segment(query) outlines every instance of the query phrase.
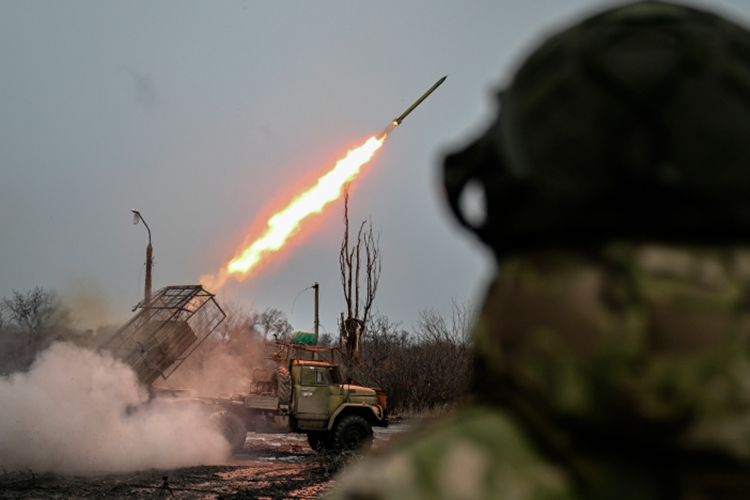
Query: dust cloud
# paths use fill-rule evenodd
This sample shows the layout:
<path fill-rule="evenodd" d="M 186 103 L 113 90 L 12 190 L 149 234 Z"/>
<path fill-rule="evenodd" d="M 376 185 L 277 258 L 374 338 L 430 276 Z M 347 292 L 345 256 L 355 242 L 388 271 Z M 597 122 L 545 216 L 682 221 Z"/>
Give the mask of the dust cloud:
<path fill-rule="evenodd" d="M 274 319 L 267 312 L 260 315 L 246 310 L 237 304 L 227 301 L 222 307 L 227 314 L 225 321 L 220 324 L 216 331 L 197 347 L 167 380 L 158 380 L 155 385 L 177 388 L 189 389 L 192 396 L 217 396 L 222 393 L 249 392 L 253 368 L 274 368 L 275 364 L 269 364 L 265 357 L 265 349 L 255 323 L 263 323 L 263 317 Z"/>
<path fill-rule="evenodd" d="M 165 381 L 160 379 L 153 385 L 171 388 L 189 389 L 191 396 L 199 396 L 216 397 L 223 393 L 240 393 L 249 391 L 252 374 L 252 367 L 259 364 L 255 356 L 242 356 L 219 348 L 215 348 L 207 354 L 203 351 L 192 356 Z M 206 347 L 211 348 L 212 344 L 205 343 Z M 191 363 L 191 358 L 195 359 L 197 363 Z"/>
<path fill-rule="evenodd" d="M 113 320 L 106 290 L 94 277 L 80 276 L 68 280 L 60 295 L 63 304 L 71 311 L 76 328 L 84 329 L 94 329 L 109 324 Z"/>
<path fill-rule="evenodd" d="M 222 463 L 229 456 L 229 445 L 219 433 L 208 425 L 207 411 L 198 405 L 167 400 L 148 400 L 147 391 L 140 385 L 131 369 L 106 353 L 99 353 L 62 342 L 57 342 L 37 357 L 29 372 L 12 374 L 8 379 L 0 378 L 0 466 L 8 471 L 29 469 L 35 472 L 82 474 L 109 471 L 126 471 L 160 468 L 167 469 L 202 464 Z"/>

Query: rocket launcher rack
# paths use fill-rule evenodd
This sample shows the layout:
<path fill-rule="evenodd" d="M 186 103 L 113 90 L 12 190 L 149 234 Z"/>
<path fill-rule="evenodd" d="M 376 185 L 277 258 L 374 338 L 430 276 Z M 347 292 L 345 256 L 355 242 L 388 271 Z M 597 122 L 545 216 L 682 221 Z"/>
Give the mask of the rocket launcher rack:
<path fill-rule="evenodd" d="M 121 328 L 98 348 L 110 351 L 115 358 L 120 360 L 132 367 L 141 383 L 148 385 L 152 383 L 160 376 L 166 380 L 182 363 L 217 327 L 225 319 L 226 315 L 214 298 L 215 296 L 199 285 L 189 286 L 168 286 L 155 293 L 148 304 L 142 301 L 135 307 L 140 310 Z"/>

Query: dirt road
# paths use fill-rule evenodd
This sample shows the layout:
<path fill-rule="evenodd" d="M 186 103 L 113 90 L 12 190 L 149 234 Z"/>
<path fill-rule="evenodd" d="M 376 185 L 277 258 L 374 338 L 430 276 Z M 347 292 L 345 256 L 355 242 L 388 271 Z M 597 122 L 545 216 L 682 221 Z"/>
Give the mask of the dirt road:
<path fill-rule="evenodd" d="M 243 451 L 224 463 L 171 470 L 152 470 L 113 474 L 94 474 L 86 476 L 64 476 L 52 474 L 39 474 L 29 471 L 0 473 L 0 499 L 66 499 L 75 498 L 98 499 L 166 498 L 187 499 L 284 499 L 288 498 L 305 499 L 317 498 L 327 489 L 333 486 L 333 476 L 345 462 L 341 460 L 322 457 L 312 452 L 304 435 L 290 434 L 273 435 L 249 433 Z M 382 446 L 395 436 L 413 427 L 415 423 L 401 421 L 386 429 L 375 429 L 374 447 Z"/>

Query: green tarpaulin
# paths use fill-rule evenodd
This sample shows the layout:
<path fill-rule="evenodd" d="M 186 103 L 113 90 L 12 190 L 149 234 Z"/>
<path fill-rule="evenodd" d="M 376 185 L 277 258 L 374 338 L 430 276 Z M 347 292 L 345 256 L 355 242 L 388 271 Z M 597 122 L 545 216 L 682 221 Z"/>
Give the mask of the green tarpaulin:
<path fill-rule="evenodd" d="M 302 331 L 298 331 L 293 334 L 291 340 L 291 344 L 297 344 L 311 346 L 316 346 L 317 342 L 315 334 L 308 332 Z"/>

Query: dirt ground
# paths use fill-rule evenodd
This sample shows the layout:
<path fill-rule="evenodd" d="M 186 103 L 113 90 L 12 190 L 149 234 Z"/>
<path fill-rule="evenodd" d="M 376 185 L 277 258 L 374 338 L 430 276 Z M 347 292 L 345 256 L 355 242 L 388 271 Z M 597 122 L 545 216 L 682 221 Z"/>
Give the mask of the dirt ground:
<path fill-rule="evenodd" d="M 0 499 L 122 499 L 145 498 L 206 499 L 316 499 L 334 485 L 334 476 L 347 460 L 357 460 L 352 457 L 334 459 L 322 457 L 312 452 L 304 435 L 290 434 L 277 435 L 249 433 L 243 451 L 221 465 L 210 465 L 168 470 L 150 470 L 127 473 L 96 474 L 85 476 L 67 476 L 52 474 L 37 474 L 30 470 L 21 472 L 0 472 Z M 415 422 L 400 421 L 386 429 L 375 429 L 374 447 L 382 446 L 394 437 L 413 427 Z"/>

